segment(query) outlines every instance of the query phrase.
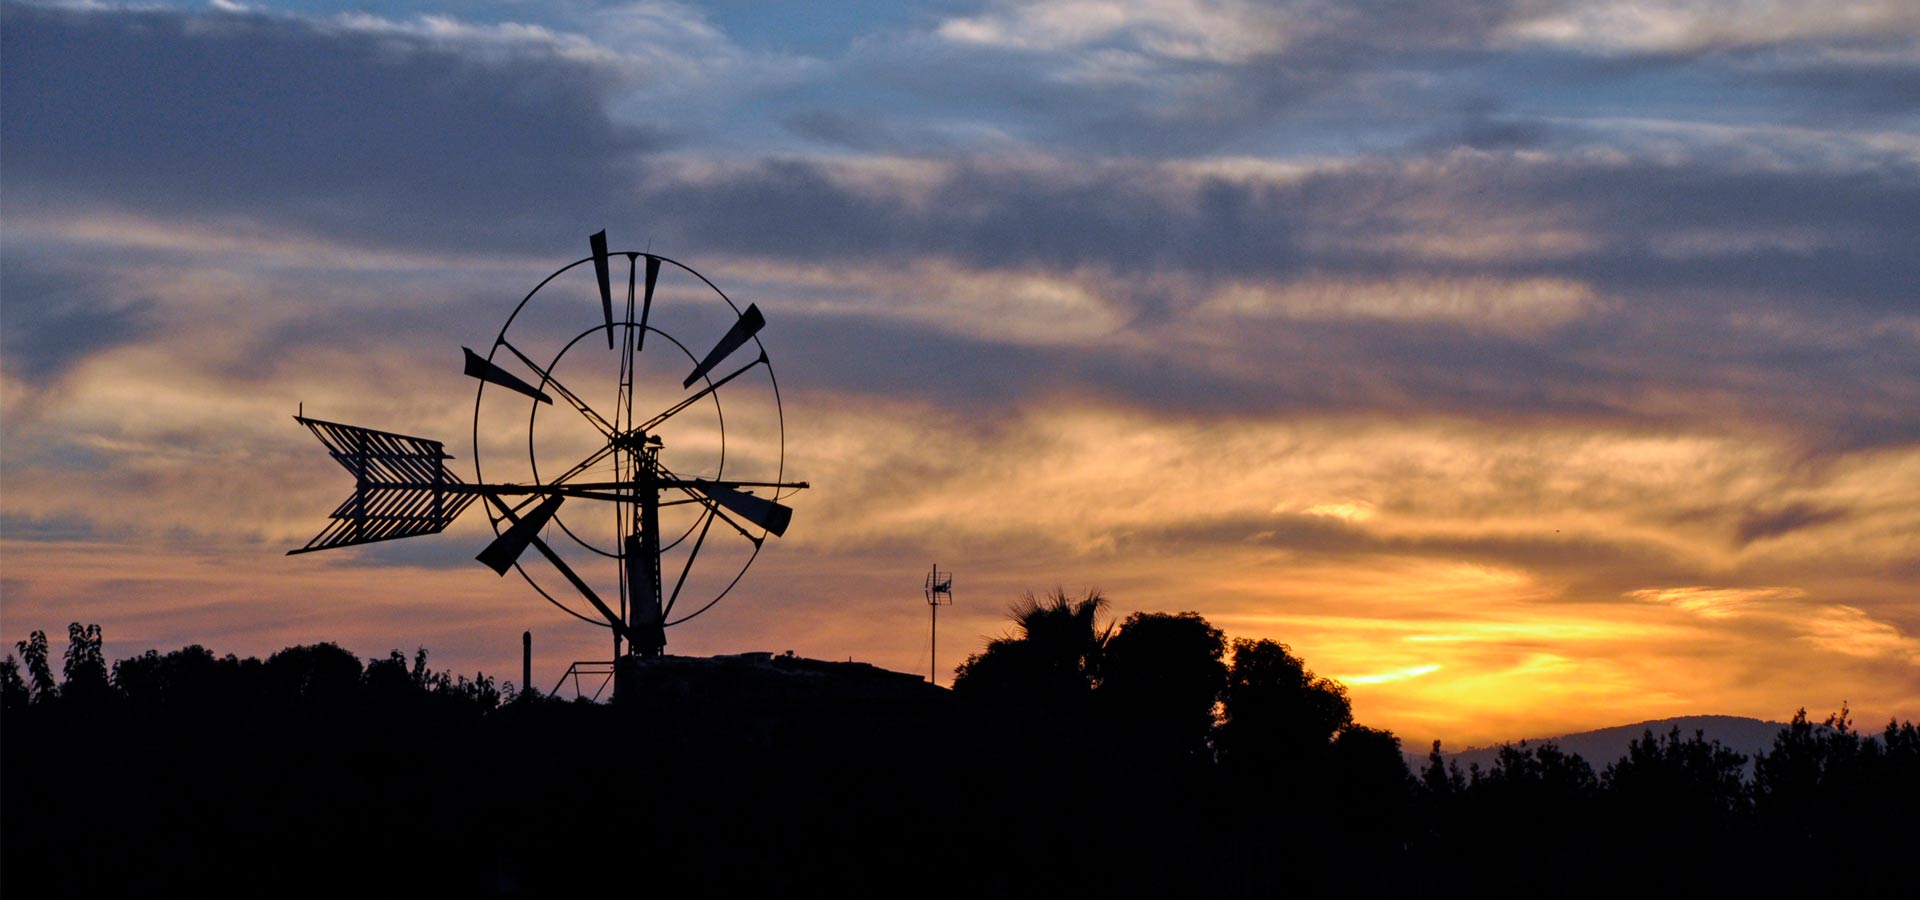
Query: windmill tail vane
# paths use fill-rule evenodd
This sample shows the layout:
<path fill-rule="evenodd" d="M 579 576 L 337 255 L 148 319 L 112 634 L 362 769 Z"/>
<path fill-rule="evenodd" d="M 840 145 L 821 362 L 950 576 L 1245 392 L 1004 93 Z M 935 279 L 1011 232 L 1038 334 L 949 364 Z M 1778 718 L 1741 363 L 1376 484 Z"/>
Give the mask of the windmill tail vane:
<path fill-rule="evenodd" d="M 440 533 L 478 496 L 447 467 L 444 461 L 453 458 L 438 441 L 296 416 L 326 447 L 333 458 L 356 477 L 355 491 L 331 514 L 329 524 L 305 546 L 289 551 L 289 555 L 436 533 Z"/>
<path fill-rule="evenodd" d="M 514 517 L 513 537 L 505 535 L 477 559 L 503 574 L 526 548 L 529 536 L 546 524 L 564 497 L 624 501 L 632 499 L 619 493 L 630 485 L 607 483 L 527 485 L 465 483 L 444 464 L 453 457 L 440 441 L 298 416 L 294 418 L 309 429 L 342 467 L 355 476 L 355 490 L 330 516 L 331 522 L 304 547 L 288 551 L 288 555 L 439 533 L 479 496 L 540 495 L 548 498 L 523 519 Z M 656 486 L 684 490 L 779 537 L 791 523 L 791 507 L 742 491 L 739 487 L 807 487 L 806 482 L 777 483 L 655 477 Z M 502 558 L 508 547 L 515 551 Z"/>

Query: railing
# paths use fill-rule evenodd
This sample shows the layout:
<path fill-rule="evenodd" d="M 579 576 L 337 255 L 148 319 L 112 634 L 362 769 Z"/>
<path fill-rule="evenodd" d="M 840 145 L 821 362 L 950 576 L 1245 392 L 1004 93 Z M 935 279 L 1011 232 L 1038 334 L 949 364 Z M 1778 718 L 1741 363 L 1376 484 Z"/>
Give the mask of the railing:
<path fill-rule="evenodd" d="M 587 696 L 581 682 L 582 677 L 588 678 L 588 684 L 592 684 L 592 679 L 599 678 L 599 682 L 588 699 L 598 701 L 603 693 L 611 686 L 614 678 L 615 666 L 614 661 L 576 661 L 571 664 L 549 695 L 557 695 L 570 679 L 573 683 L 576 699 Z"/>

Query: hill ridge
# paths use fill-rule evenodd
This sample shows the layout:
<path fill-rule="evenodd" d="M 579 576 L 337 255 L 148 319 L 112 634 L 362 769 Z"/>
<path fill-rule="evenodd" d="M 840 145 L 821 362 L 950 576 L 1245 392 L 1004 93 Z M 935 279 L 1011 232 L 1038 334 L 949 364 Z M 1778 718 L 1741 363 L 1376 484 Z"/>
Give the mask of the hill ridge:
<path fill-rule="evenodd" d="M 1788 723 L 1741 716 L 1702 714 L 1655 719 L 1553 736 L 1521 738 L 1529 745 L 1550 741 L 1564 751 L 1578 754 L 1598 771 L 1626 754 L 1630 743 L 1649 731 L 1660 737 L 1676 726 L 1684 738 L 1697 732 L 1751 758 L 1756 752 L 1771 749 L 1774 736 Z M 1450 752 L 1442 748 L 1443 755 L 1463 768 L 1476 763 L 1484 770 L 1490 768 L 1502 744 L 1494 744 Z M 1416 765 L 1424 765 L 1423 757 Z"/>

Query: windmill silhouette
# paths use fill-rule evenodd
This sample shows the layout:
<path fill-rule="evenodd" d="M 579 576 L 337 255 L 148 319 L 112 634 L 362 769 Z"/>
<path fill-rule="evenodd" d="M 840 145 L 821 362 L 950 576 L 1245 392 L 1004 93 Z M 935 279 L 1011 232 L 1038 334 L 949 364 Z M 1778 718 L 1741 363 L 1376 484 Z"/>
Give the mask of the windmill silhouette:
<path fill-rule="evenodd" d="M 439 533 L 479 499 L 496 536 L 475 558 L 500 575 L 516 569 L 547 600 L 576 617 L 612 630 L 615 655 L 659 656 L 665 650 L 665 629 L 706 612 L 737 585 L 770 536 L 784 535 L 793 513 L 782 501 L 808 484 L 784 479 L 784 413 L 769 357 L 758 336 L 766 321 L 756 305 L 742 310 L 713 283 L 683 263 L 645 252 L 609 253 L 604 230 L 590 237 L 591 254 L 550 274 L 514 308 L 485 356 L 465 347 L 465 374 L 477 379 L 473 437 L 473 482 L 464 481 L 446 465 L 452 458 L 437 441 L 295 415 L 355 478 L 354 490 L 317 535 L 296 554 Z M 663 273 L 676 276 L 675 298 L 703 311 L 686 317 L 688 324 L 725 325 L 724 333 L 699 358 L 662 326 Z M 501 443 L 501 419 L 525 419 L 526 460 L 514 469 L 520 478 L 488 481 L 481 466 L 482 449 Z M 762 434 L 729 452 L 729 421 L 742 422 L 740 406 L 722 407 L 722 390 L 751 383 L 761 385 L 748 400 L 770 408 Z M 686 592 L 702 553 L 738 561 L 709 580 L 704 598 Z M 576 332 L 581 278 L 589 262 L 602 316 Z M 616 304 L 615 272 L 620 256 L 629 264 L 624 304 Z M 730 534 L 739 546 L 723 555 L 709 539 Z M 663 561 L 672 558 L 677 575 L 669 589 L 663 582 Z M 715 376 L 750 344 L 753 358 Z M 596 387 L 574 377 L 575 371 L 598 375 Z M 559 344 L 557 352 L 536 357 L 540 344 Z M 604 404 L 606 375 L 612 378 L 611 404 Z M 543 409 L 570 410 L 541 419 Z M 525 558 L 531 548 L 543 562 Z"/>

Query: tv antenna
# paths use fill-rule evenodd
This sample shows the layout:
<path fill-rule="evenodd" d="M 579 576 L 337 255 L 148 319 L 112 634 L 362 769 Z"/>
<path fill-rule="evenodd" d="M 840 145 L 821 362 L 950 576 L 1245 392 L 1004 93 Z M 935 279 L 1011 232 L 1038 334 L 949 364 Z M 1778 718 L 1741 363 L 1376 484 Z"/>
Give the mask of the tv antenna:
<path fill-rule="evenodd" d="M 541 595 L 568 614 L 612 631 L 614 656 L 663 654 L 666 629 L 704 613 L 737 586 L 769 535 L 784 535 L 793 511 L 781 501 L 809 485 L 784 479 L 784 415 L 771 363 L 758 334 L 766 322 L 755 304 L 743 311 L 712 282 L 685 264 L 649 252 L 608 252 L 605 230 L 590 236 L 590 255 L 560 268 L 533 288 L 507 317 L 485 355 L 465 348 L 465 374 L 478 380 L 473 421 L 473 483 L 464 482 L 448 468 L 442 442 L 296 416 L 355 478 L 354 492 L 331 515 L 332 522 L 295 554 L 438 533 L 478 499 L 496 536 L 475 558 L 501 576 L 514 569 Z M 681 333 L 725 331 L 704 355 L 697 358 L 668 328 Z M 616 303 L 617 260 L 629 262 L 624 303 Z M 745 347 L 754 358 L 736 367 L 727 361 Z M 597 295 L 600 317 L 580 325 Z M 522 560 L 529 547 L 545 561 Z M 721 389 L 732 399 L 722 413 Z M 663 570 L 677 573 L 668 588 Z"/>
<path fill-rule="evenodd" d="M 935 563 L 925 581 L 925 597 L 930 609 L 930 683 L 937 683 L 937 610 L 941 605 L 952 605 L 952 573 L 940 571 Z"/>

